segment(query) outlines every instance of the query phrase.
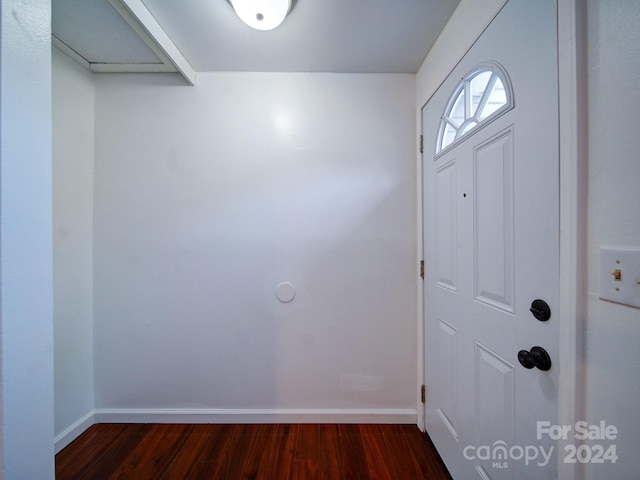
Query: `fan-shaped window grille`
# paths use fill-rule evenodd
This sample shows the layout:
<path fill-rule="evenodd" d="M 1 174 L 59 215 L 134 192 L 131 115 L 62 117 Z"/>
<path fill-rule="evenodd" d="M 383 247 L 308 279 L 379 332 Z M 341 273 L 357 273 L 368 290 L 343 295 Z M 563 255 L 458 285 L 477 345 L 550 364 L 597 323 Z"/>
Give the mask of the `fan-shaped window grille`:
<path fill-rule="evenodd" d="M 512 89 L 507 74 L 498 64 L 491 63 L 481 65 L 472 70 L 457 86 L 448 103 L 441 121 L 436 150 L 437 154 L 447 149 L 456 143 L 462 138 L 479 127 L 493 120 L 513 107 L 513 98 Z"/>

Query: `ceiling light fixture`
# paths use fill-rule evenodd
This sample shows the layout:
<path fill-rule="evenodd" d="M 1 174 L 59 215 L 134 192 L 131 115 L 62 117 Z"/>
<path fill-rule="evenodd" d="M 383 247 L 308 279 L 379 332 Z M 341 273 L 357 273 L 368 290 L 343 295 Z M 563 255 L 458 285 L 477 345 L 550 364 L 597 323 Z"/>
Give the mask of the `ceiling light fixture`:
<path fill-rule="evenodd" d="M 260 30 L 271 30 L 277 27 L 282 23 L 292 7 L 294 0 L 228 0 L 241 20 L 252 28 Z"/>

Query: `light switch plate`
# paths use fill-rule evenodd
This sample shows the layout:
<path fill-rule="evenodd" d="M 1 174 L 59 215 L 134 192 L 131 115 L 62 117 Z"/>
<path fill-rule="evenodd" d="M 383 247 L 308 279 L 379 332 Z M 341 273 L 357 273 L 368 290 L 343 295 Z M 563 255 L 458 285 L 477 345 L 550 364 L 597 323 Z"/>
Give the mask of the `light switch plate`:
<path fill-rule="evenodd" d="M 640 248 L 617 247 L 601 246 L 600 251 L 599 290 L 599 295 L 602 300 L 606 300 L 634 307 L 640 308 Z"/>

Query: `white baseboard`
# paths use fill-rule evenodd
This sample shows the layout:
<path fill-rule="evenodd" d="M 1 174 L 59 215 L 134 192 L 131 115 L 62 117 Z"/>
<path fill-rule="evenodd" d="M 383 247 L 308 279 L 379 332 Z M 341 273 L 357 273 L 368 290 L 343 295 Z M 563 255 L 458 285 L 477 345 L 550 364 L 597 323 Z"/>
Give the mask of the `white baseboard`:
<path fill-rule="evenodd" d="M 417 424 L 417 411 L 413 409 L 96 409 L 95 414 L 95 423 L 269 423 L 380 423 Z"/>
<path fill-rule="evenodd" d="M 343 423 L 417 424 L 417 411 L 413 409 L 97 409 L 88 413 L 55 437 L 55 454 L 60 451 L 95 423 L 186 423 L 195 424 L 216 423 L 220 424 L 239 423 Z"/>
<path fill-rule="evenodd" d="M 56 454 L 83 433 L 83 432 L 96 423 L 95 418 L 95 410 L 92 410 L 55 437 L 54 441 L 55 451 Z"/>

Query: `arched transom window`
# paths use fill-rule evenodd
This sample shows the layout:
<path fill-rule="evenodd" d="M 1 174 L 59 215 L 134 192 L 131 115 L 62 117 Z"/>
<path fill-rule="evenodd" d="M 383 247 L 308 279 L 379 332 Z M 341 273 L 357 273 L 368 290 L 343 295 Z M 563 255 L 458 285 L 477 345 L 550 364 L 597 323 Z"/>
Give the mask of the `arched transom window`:
<path fill-rule="evenodd" d="M 513 98 L 512 89 L 506 73 L 497 63 L 487 63 L 474 68 L 469 74 L 465 76 L 457 86 L 448 103 L 441 121 L 436 150 L 436 155 L 456 143 L 466 135 L 504 113 L 513 107 Z"/>

